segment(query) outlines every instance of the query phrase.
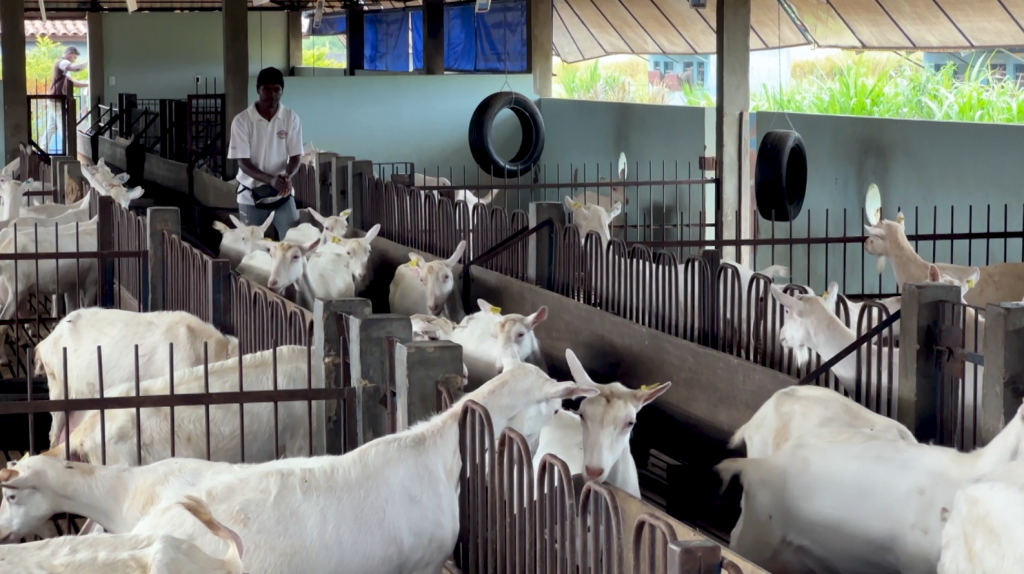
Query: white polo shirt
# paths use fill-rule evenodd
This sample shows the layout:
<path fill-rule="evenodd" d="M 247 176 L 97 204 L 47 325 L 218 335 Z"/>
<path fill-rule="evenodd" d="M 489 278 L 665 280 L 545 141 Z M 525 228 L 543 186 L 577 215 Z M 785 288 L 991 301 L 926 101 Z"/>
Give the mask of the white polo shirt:
<path fill-rule="evenodd" d="M 290 156 L 303 154 L 301 123 L 298 116 L 291 110 L 281 105 L 275 115 L 269 122 L 258 113 L 254 103 L 240 113 L 233 119 L 227 159 L 250 159 L 255 166 L 265 173 L 272 175 L 285 174 Z M 239 183 L 250 188 L 260 185 L 239 168 L 236 178 Z M 255 205 L 250 192 L 247 190 L 237 194 L 238 204 Z M 294 196 L 294 186 L 290 192 Z"/>

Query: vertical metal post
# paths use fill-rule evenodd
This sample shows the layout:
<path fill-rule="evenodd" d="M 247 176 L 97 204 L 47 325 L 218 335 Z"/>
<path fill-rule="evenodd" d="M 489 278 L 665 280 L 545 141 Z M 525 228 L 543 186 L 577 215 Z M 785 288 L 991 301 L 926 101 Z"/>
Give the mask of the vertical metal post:
<path fill-rule="evenodd" d="M 342 388 L 343 384 L 343 316 L 365 317 L 372 312 L 372 303 L 367 299 L 353 298 L 344 300 L 332 301 L 315 300 L 313 312 L 314 318 L 314 335 L 313 384 L 314 388 Z M 326 434 L 321 447 L 318 441 L 314 439 L 314 449 L 317 454 L 339 455 L 347 451 L 344 433 L 347 426 L 345 419 L 354 410 L 339 401 L 332 401 L 327 403 L 318 419 L 323 421 Z"/>
<path fill-rule="evenodd" d="M 211 322 L 218 330 L 227 335 L 238 335 L 237 330 L 233 322 L 231 268 L 231 261 L 222 259 L 209 260 L 208 278 L 209 308 L 207 312 Z"/>
<path fill-rule="evenodd" d="M 381 314 L 349 318 L 349 355 L 352 385 L 356 388 L 356 433 L 358 445 L 362 445 L 387 433 L 388 423 L 387 412 L 380 402 L 389 388 L 391 361 L 388 340 L 392 338 L 402 342 L 411 341 L 412 335 L 411 321 L 405 316 L 394 314 Z"/>
<path fill-rule="evenodd" d="M 940 413 L 941 373 L 939 362 L 941 353 L 938 347 L 942 330 L 940 309 L 943 302 L 956 302 L 960 300 L 960 291 L 958 286 L 938 284 L 914 284 L 908 283 L 903 286 L 901 306 L 900 354 L 897 420 L 913 432 L 920 442 L 939 441 L 941 428 L 950 428 L 951 420 L 943 421 Z"/>
<path fill-rule="evenodd" d="M 347 193 L 347 203 L 335 203 L 353 209 L 349 219 L 350 227 L 364 230 L 363 199 L 367 190 L 363 187 L 367 179 L 373 177 L 372 161 L 367 160 L 356 160 L 349 163 L 348 174 L 348 179 L 346 187 Z"/>
<path fill-rule="evenodd" d="M 178 208 L 170 207 L 149 207 L 147 211 L 147 230 L 149 258 L 148 281 L 148 301 L 144 304 L 147 311 L 165 310 L 165 280 L 166 266 L 164 252 L 164 230 L 169 231 L 175 235 L 180 236 L 180 214 Z M 147 299 L 145 289 L 142 298 Z"/>
<path fill-rule="evenodd" d="M 565 210 L 561 202 L 531 202 L 528 207 L 529 227 L 534 227 L 543 221 L 551 219 L 557 224 L 556 228 L 549 231 L 538 232 L 529 238 L 528 260 L 528 278 L 534 285 L 547 289 L 552 289 L 554 277 L 554 254 L 556 247 L 556 242 L 560 240 L 558 232 L 565 224 Z"/>
<path fill-rule="evenodd" d="M 448 341 L 417 341 L 396 344 L 394 350 L 394 370 L 396 397 L 395 427 L 398 432 L 431 416 L 435 411 L 439 383 L 460 380 L 463 372 L 462 346 Z"/>
<path fill-rule="evenodd" d="M 981 411 L 978 422 L 977 446 L 984 446 L 1001 431 L 1006 422 L 1014 416 L 1024 400 L 1024 302 L 989 304 L 985 312 L 984 369 L 981 393 Z"/>
<path fill-rule="evenodd" d="M 113 229 L 113 209 L 118 209 L 112 197 L 101 195 L 98 199 L 98 214 L 97 228 L 98 250 L 102 252 L 116 251 Z M 114 282 L 114 260 L 108 256 L 101 256 L 98 261 L 98 272 L 100 281 L 98 299 L 99 306 L 106 308 L 111 308 L 115 305 Z"/>
<path fill-rule="evenodd" d="M 708 271 L 708 284 L 700 289 L 700 299 L 697 303 L 700 307 L 699 315 L 703 321 L 702 334 L 704 344 L 713 348 L 717 348 L 720 334 L 720 326 L 718 320 L 717 304 L 719 287 L 718 282 L 718 275 L 722 259 L 722 251 L 714 249 L 710 249 L 701 251 L 701 257 L 707 265 Z"/>
<path fill-rule="evenodd" d="M 326 216 L 335 214 L 331 198 L 332 190 L 335 188 L 334 181 L 336 174 L 334 167 L 334 159 L 338 155 L 332 152 L 321 152 L 316 155 L 314 162 L 318 192 L 316 196 L 315 207 L 316 211 Z"/>
<path fill-rule="evenodd" d="M 668 544 L 668 574 L 717 574 L 721 571 L 720 566 L 722 561 L 721 546 L 711 540 L 703 539 L 676 541 Z"/>

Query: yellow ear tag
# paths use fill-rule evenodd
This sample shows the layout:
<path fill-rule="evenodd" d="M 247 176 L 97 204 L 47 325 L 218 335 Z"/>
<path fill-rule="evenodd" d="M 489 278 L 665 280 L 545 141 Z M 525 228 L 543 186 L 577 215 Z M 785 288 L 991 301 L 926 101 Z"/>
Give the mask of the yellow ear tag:
<path fill-rule="evenodd" d="M 30 456 L 30 454 L 29 452 L 25 452 L 23 456 L 19 461 L 22 461 L 26 459 Z"/>
<path fill-rule="evenodd" d="M 572 201 L 572 209 L 581 209 L 582 207 L 583 206 L 579 203 L 574 201 L 573 203 Z"/>
<path fill-rule="evenodd" d="M 341 243 L 341 239 L 336 236 L 331 236 L 331 243 L 337 244 Z"/>
<path fill-rule="evenodd" d="M 348 217 L 351 213 L 351 209 L 345 209 L 347 210 L 342 211 L 340 215 L 342 217 Z"/>
<path fill-rule="evenodd" d="M 417 267 L 418 265 L 418 259 L 414 259 L 409 261 L 408 266 L 413 267 Z"/>
<path fill-rule="evenodd" d="M 501 309 L 500 308 L 495 306 L 491 306 L 490 308 L 490 312 L 494 314 L 500 314 Z"/>
<path fill-rule="evenodd" d="M 969 289 L 974 287 L 975 286 L 975 282 L 973 278 L 968 278 L 966 281 L 966 285 L 967 285 Z"/>
<path fill-rule="evenodd" d="M 826 299 L 828 296 L 828 292 L 827 290 L 822 293 L 821 298 Z"/>
<path fill-rule="evenodd" d="M 901 224 L 904 223 L 905 219 L 904 215 L 901 213 L 897 215 L 896 222 Z"/>
<path fill-rule="evenodd" d="M 640 388 L 641 391 L 645 391 L 653 389 L 656 385 L 642 385 Z"/>

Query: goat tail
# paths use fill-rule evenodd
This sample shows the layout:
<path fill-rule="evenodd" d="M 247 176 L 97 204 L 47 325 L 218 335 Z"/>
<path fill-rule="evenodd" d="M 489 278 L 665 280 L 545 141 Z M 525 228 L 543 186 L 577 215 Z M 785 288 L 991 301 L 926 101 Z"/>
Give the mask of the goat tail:
<path fill-rule="evenodd" d="M 776 277 L 780 277 L 785 278 L 789 277 L 789 270 L 787 266 L 781 265 L 772 265 L 759 272 L 762 274 L 772 278 Z"/>
<path fill-rule="evenodd" d="M 244 550 L 242 541 L 238 534 L 214 518 L 207 504 L 195 496 L 188 495 L 178 504 L 181 506 L 198 520 L 216 536 L 228 542 L 232 546 L 224 560 L 236 563 L 241 570 L 241 562 Z"/>
<path fill-rule="evenodd" d="M 722 486 L 719 492 L 724 492 L 734 477 L 739 475 L 742 483 L 742 474 L 748 464 L 752 461 L 758 459 L 738 458 L 731 458 L 723 461 L 716 465 L 713 470 L 718 473 L 722 481 Z"/>

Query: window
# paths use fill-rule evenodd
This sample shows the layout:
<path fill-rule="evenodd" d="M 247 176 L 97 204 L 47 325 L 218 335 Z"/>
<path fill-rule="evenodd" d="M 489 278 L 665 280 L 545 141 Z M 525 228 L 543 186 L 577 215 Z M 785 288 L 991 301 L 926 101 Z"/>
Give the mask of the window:
<path fill-rule="evenodd" d="M 937 63 L 933 65 L 933 67 L 935 72 L 941 72 L 945 65 L 945 63 Z"/>
<path fill-rule="evenodd" d="M 697 73 L 693 80 L 697 83 L 703 84 L 706 82 L 705 73 L 705 66 L 704 62 L 697 62 Z"/>
<path fill-rule="evenodd" d="M 1014 75 L 1017 81 L 1018 87 L 1024 88 L 1024 64 L 1014 64 Z"/>
<path fill-rule="evenodd" d="M 1005 79 L 1007 75 L 1007 64 L 990 64 L 990 68 L 991 74 L 992 79 L 996 81 L 1001 81 Z"/>
<path fill-rule="evenodd" d="M 668 73 L 672 72 L 674 68 L 674 62 L 668 61 L 667 60 L 664 64 L 664 70 L 667 74 Z"/>
<path fill-rule="evenodd" d="M 655 61 L 654 64 L 654 69 L 658 71 L 661 71 L 662 69 L 662 62 L 660 61 Z"/>

